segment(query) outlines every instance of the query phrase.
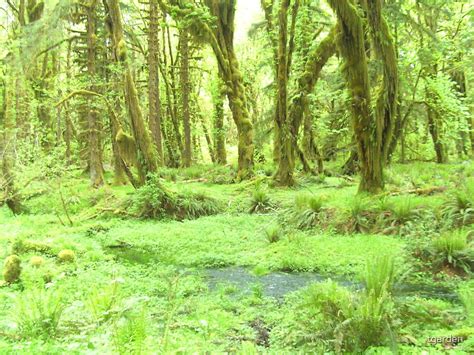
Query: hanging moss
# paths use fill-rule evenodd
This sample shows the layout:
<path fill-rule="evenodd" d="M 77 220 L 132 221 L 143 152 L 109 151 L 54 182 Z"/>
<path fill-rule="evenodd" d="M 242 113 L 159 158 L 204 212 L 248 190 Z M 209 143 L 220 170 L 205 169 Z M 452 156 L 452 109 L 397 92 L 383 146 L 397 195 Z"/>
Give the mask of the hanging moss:
<path fill-rule="evenodd" d="M 135 142 L 134 138 L 126 133 L 120 128 L 117 133 L 116 140 L 118 144 L 121 157 L 124 159 L 127 164 L 135 166 L 137 165 L 137 151 Z"/>

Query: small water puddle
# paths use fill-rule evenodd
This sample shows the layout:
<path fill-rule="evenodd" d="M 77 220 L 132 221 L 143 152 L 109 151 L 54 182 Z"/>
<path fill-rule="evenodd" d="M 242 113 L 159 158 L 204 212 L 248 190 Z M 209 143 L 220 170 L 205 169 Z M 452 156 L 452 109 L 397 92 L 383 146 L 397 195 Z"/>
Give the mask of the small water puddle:
<path fill-rule="evenodd" d="M 219 285 L 226 284 L 232 285 L 239 290 L 239 293 L 250 293 L 255 285 L 261 287 L 264 296 L 271 297 L 278 299 L 283 299 L 288 293 L 296 291 L 313 283 L 319 283 L 331 279 L 342 286 L 355 290 L 364 288 L 362 283 L 354 281 L 337 276 L 332 277 L 312 272 L 291 273 L 281 272 L 272 272 L 262 276 L 257 276 L 251 273 L 247 268 L 241 267 L 226 267 L 222 268 L 207 269 L 203 270 L 205 276 L 210 290 L 215 290 Z M 455 291 L 445 287 L 409 284 L 397 284 L 394 288 L 393 292 L 396 297 L 402 297 L 417 296 L 425 298 L 430 298 L 441 299 L 451 301 L 459 301 L 458 297 Z M 151 264 L 160 262 L 154 252 L 139 248 L 116 248 L 108 250 L 120 260 L 133 264 Z M 197 270 L 189 271 L 188 273 L 195 274 Z M 187 272 L 187 270 L 181 270 Z"/>
<path fill-rule="evenodd" d="M 259 284 L 265 296 L 281 299 L 290 292 L 296 291 L 313 283 L 319 283 L 331 279 L 341 285 L 355 290 L 363 288 L 363 284 L 342 278 L 338 276 L 334 277 L 325 276 L 320 274 L 307 272 L 303 273 L 294 273 L 274 272 L 261 276 L 256 276 L 250 273 L 248 269 L 241 267 L 228 267 L 230 268 L 211 269 L 207 269 L 205 273 L 208 279 L 208 285 L 211 290 L 215 289 L 221 284 L 231 284 L 241 291 L 241 293 L 250 293 L 254 284 Z M 407 284 L 400 284 L 395 286 L 393 291 L 395 296 L 400 297 L 417 296 L 427 298 L 433 298 L 454 301 L 458 300 L 457 294 L 449 288 L 432 286 Z"/>

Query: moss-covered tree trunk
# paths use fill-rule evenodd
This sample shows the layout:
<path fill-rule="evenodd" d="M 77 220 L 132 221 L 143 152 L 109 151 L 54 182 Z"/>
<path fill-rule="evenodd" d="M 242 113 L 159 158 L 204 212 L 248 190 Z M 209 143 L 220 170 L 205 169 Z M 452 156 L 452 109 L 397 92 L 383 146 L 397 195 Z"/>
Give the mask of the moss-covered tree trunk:
<path fill-rule="evenodd" d="M 275 180 L 281 185 L 286 186 L 290 186 L 294 184 L 294 155 L 293 142 L 291 128 L 291 123 L 288 117 L 287 101 L 288 91 L 288 37 L 287 21 L 288 9 L 290 5 L 290 0 L 284 0 L 280 1 L 279 16 L 278 57 L 277 84 L 278 90 L 278 103 L 277 101 L 278 113 L 276 119 L 278 135 L 277 136 L 278 141 L 277 145 L 279 149 L 278 160 L 278 167 L 275 176 Z"/>
<path fill-rule="evenodd" d="M 21 199 L 15 184 L 15 179 L 12 172 L 14 167 L 14 153 L 15 135 L 14 131 L 15 123 L 13 111 L 11 104 L 12 91 L 9 90 L 8 79 L 0 83 L 3 87 L 2 104 L 0 108 L 0 127 L 4 129 L 0 136 L 0 155 L 2 158 L 2 170 L 2 180 L 4 193 L 3 200 L 14 214 L 22 213 L 24 209 Z"/>
<path fill-rule="evenodd" d="M 89 170 L 90 180 L 93 187 L 97 187 L 102 186 L 104 182 L 102 160 L 101 137 L 100 138 L 101 125 L 99 121 L 99 115 L 94 105 L 93 101 L 89 98 L 87 102 L 87 115 L 89 143 Z M 97 45 L 96 22 L 97 22 L 96 11 L 97 0 L 91 0 L 86 6 L 86 13 L 87 21 L 86 25 L 87 45 L 87 67 L 89 78 L 92 84 L 90 86 L 90 91 L 97 92 L 99 88 L 93 83 L 97 80 L 96 73 L 96 59 L 97 53 L 96 49 Z"/>
<path fill-rule="evenodd" d="M 206 0 L 205 2 L 209 9 L 212 15 L 216 17 L 216 22 L 215 27 L 212 31 L 210 41 L 218 63 L 220 75 L 224 82 L 231 112 L 238 131 L 238 174 L 237 178 L 240 180 L 250 177 L 253 173 L 254 158 L 253 125 L 247 106 L 247 100 L 242 75 L 239 69 L 239 65 L 234 48 L 234 22 L 236 6 L 236 0 L 229 0 L 224 2 L 219 0 Z"/>
<path fill-rule="evenodd" d="M 226 164 L 227 157 L 226 156 L 225 138 L 224 121 L 224 102 L 225 90 L 224 85 L 221 79 L 218 76 L 215 80 L 215 85 L 212 90 L 213 112 L 213 120 L 214 142 L 214 148 L 216 160 L 217 163 L 222 165 Z"/>
<path fill-rule="evenodd" d="M 144 183 L 149 173 L 156 173 L 158 164 L 155 147 L 150 133 L 143 118 L 142 112 L 136 87 L 129 65 L 127 51 L 122 23 L 122 18 L 118 0 L 104 0 L 107 7 L 106 9 L 109 15 L 110 22 L 109 24 L 113 40 L 116 58 L 122 66 L 125 96 L 125 100 L 127 107 L 138 155 L 138 167 L 140 183 Z"/>
<path fill-rule="evenodd" d="M 163 150 L 161 124 L 161 110 L 159 84 L 159 39 L 158 40 L 159 25 L 158 14 L 159 8 L 157 0 L 149 0 L 149 24 L 147 32 L 148 38 L 148 68 L 149 72 L 148 83 L 149 125 L 156 148 L 158 161 L 160 165 L 163 164 Z"/>
<path fill-rule="evenodd" d="M 189 67 L 189 36 L 187 30 L 183 29 L 180 32 L 180 86 L 181 108 L 181 113 L 184 131 L 184 149 L 182 155 L 182 163 L 184 167 L 188 167 L 191 165 L 192 155 L 191 129 L 190 112 L 190 90 Z"/>
<path fill-rule="evenodd" d="M 362 14 L 353 1 L 327 0 L 336 13 L 341 30 L 339 38 L 339 46 L 341 54 L 345 61 L 344 70 L 352 99 L 352 106 L 353 128 L 358 150 L 358 156 L 360 163 L 361 177 L 359 192 L 377 193 L 384 188 L 383 169 L 392 133 L 393 117 L 396 108 L 397 82 L 396 56 L 392 38 L 389 33 L 388 27 L 381 13 L 382 2 L 378 0 L 369 0 L 365 3 L 371 36 L 373 41 L 377 58 L 381 63 L 383 70 L 383 84 L 378 96 L 375 112 L 372 112 L 365 37 Z"/>

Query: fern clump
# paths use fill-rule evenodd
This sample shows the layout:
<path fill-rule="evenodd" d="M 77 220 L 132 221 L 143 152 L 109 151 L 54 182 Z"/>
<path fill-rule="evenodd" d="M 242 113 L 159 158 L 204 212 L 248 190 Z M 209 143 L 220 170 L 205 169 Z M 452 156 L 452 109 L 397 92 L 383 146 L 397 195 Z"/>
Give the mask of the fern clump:
<path fill-rule="evenodd" d="M 265 229 L 265 234 L 266 238 L 269 243 L 274 243 L 279 241 L 280 239 L 281 241 L 282 233 L 281 229 L 278 225 L 274 225 Z"/>
<path fill-rule="evenodd" d="M 250 203 L 249 213 L 266 213 L 272 210 L 275 206 L 268 195 L 266 191 L 260 188 L 257 188 L 252 194 L 251 200 Z"/>
<path fill-rule="evenodd" d="M 381 255 L 367 261 L 364 277 L 363 278 L 367 294 L 374 293 L 375 297 L 380 297 L 384 291 L 391 292 L 395 279 L 395 266 L 394 257 L 390 255 Z"/>
<path fill-rule="evenodd" d="M 54 337 L 57 333 L 60 319 L 65 308 L 61 292 L 56 291 L 39 289 L 35 289 L 21 294 L 17 300 L 14 312 L 14 317 L 17 324 L 19 332 L 23 337 L 30 338 L 40 337 L 41 338 L 47 338 Z"/>
<path fill-rule="evenodd" d="M 169 191 L 163 187 L 156 176 L 152 175 L 143 187 L 139 188 L 128 202 L 129 209 L 132 215 L 141 218 L 147 218 L 160 219 L 169 218 L 181 220 L 184 219 L 194 219 L 203 216 L 215 214 L 221 211 L 220 204 L 215 200 L 203 194 L 191 193 L 182 193 L 180 194 Z"/>
<path fill-rule="evenodd" d="M 474 223 L 474 193 L 473 189 L 465 189 L 463 190 L 459 190 L 453 193 L 450 197 L 444 204 L 442 210 L 442 214 L 444 218 L 449 220 L 453 225 L 458 227 L 468 225 Z"/>
<path fill-rule="evenodd" d="M 288 215 L 292 222 L 296 224 L 297 228 L 302 229 L 310 229 L 316 226 L 324 219 L 325 215 L 324 201 L 322 197 L 318 196 L 313 196 L 305 194 L 299 194 L 295 198 L 294 206 L 288 210 Z"/>
<path fill-rule="evenodd" d="M 146 342 L 148 334 L 148 320 L 144 307 L 139 311 L 125 311 L 122 315 L 115 323 L 113 329 L 113 339 L 116 350 L 118 354 L 141 354 L 145 352 Z"/>
<path fill-rule="evenodd" d="M 471 272 L 474 265 L 474 251 L 467 241 L 467 234 L 462 231 L 454 231 L 445 233 L 433 240 L 430 252 L 432 261 L 435 268 L 449 267 L 454 270 L 461 270 L 465 272 Z"/>

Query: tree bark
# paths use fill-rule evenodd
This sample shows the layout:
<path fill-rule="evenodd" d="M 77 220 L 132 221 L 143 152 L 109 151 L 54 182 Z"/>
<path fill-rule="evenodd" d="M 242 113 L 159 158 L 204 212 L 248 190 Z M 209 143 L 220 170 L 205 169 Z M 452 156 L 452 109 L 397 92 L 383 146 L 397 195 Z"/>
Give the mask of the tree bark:
<path fill-rule="evenodd" d="M 288 92 L 288 55 L 287 42 L 288 32 L 287 28 L 288 24 L 287 17 L 290 0 L 282 0 L 280 4 L 279 15 L 278 57 L 278 74 L 277 78 L 278 92 L 278 113 L 277 118 L 278 142 L 277 144 L 279 148 L 278 167 L 275 175 L 275 179 L 280 185 L 287 186 L 292 186 L 294 183 L 294 150 L 292 146 L 293 142 L 291 128 L 291 124 L 288 118 L 287 100 Z"/>
<path fill-rule="evenodd" d="M 212 91 L 212 98 L 214 109 L 213 115 L 214 135 L 214 141 L 215 145 L 214 147 L 216 159 L 216 162 L 221 165 L 225 165 L 227 160 L 226 153 L 225 141 L 224 118 L 224 102 L 225 90 L 224 85 L 220 77 L 215 78 L 215 85 Z"/>
<path fill-rule="evenodd" d="M 189 67 L 189 36 L 186 29 L 182 29 L 180 32 L 180 74 L 181 108 L 181 112 L 184 131 L 184 148 L 182 156 L 183 160 L 182 161 L 184 167 L 188 167 L 191 165 L 192 155 L 191 127 L 190 116 L 190 106 L 189 102 L 190 92 Z"/>
<path fill-rule="evenodd" d="M 151 135 L 145 123 L 140 105 L 137 91 L 128 62 L 128 58 L 122 23 L 122 18 L 118 0 L 104 0 L 107 5 L 107 10 L 110 22 L 109 25 L 111 30 L 116 58 L 122 66 L 124 84 L 125 98 L 131 123 L 132 131 L 136 144 L 138 159 L 137 159 L 140 184 L 144 184 L 147 178 L 150 173 L 156 173 L 158 164 L 155 147 L 152 141 Z"/>
<path fill-rule="evenodd" d="M 357 143 L 361 174 L 361 180 L 359 186 L 359 192 L 379 193 L 384 187 L 383 168 L 391 137 L 393 124 L 393 118 L 397 93 L 397 84 L 396 57 L 392 39 L 388 31 L 388 27 L 381 13 L 381 0 L 371 0 L 367 1 L 369 24 L 377 56 L 383 66 L 383 88 L 378 97 L 375 113 L 372 112 L 366 50 L 365 33 L 363 25 L 363 20 L 358 9 L 350 2 L 334 0 L 329 0 L 329 4 L 336 12 L 341 29 L 340 44 L 341 54 L 345 61 L 344 69 L 352 99 L 352 110 L 354 134 Z"/>
<path fill-rule="evenodd" d="M 88 99 L 87 104 L 88 110 L 87 114 L 89 141 L 89 170 L 91 185 L 96 188 L 103 185 L 104 183 L 102 160 L 101 140 L 100 135 L 101 125 L 99 121 L 99 115 L 92 100 Z M 97 86 L 93 83 L 96 79 L 96 24 L 97 20 L 96 15 L 96 0 L 92 0 L 86 7 L 87 25 L 86 23 L 87 33 L 87 67 L 89 79 L 92 83 L 90 86 L 90 91 L 97 92 Z"/>
<path fill-rule="evenodd" d="M 153 137 L 157 152 L 158 164 L 163 165 L 163 150 L 162 143 L 161 120 L 161 110 L 159 86 L 159 45 L 158 34 L 159 30 L 158 13 L 159 8 L 158 5 L 157 0 L 149 0 L 149 16 L 148 39 L 148 65 L 149 75 L 148 82 L 149 116 L 149 127 Z"/>

